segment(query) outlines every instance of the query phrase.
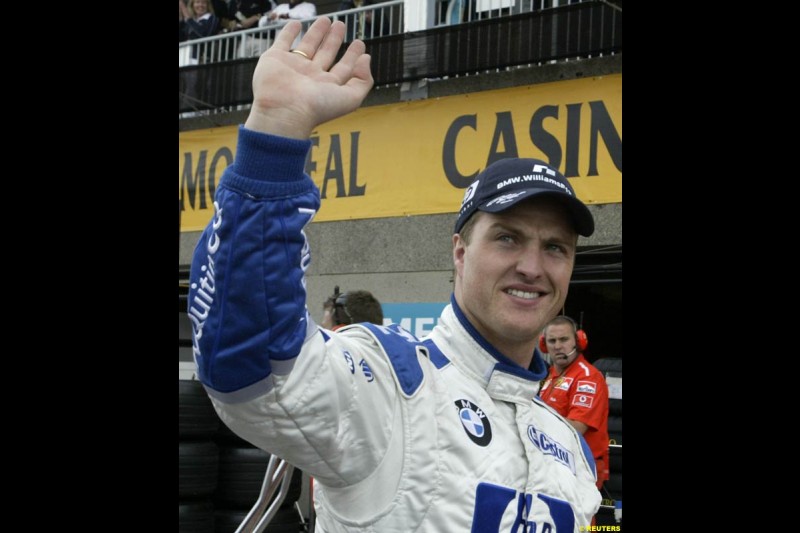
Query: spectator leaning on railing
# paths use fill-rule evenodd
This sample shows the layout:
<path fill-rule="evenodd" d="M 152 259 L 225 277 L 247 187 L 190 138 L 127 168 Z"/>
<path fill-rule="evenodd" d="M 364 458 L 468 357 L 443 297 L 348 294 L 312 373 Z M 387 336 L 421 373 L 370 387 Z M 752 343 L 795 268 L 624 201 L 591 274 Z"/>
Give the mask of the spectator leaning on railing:
<path fill-rule="evenodd" d="M 317 13 L 316 5 L 312 2 L 297 0 L 289 0 L 289 2 L 279 4 L 269 13 L 265 17 L 268 22 L 276 22 L 276 21 L 292 19 L 300 20 L 314 17 Z M 265 21 L 263 17 L 261 22 Z M 260 23 L 261 26 L 266 24 Z"/>
<path fill-rule="evenodd" d="M 184 4 L 183 0 L 179 0 L 179 10 L 181 15 L 180 26 L 182 40 L 193 40 L 214 35 L 220 30 L 220 20 L 215 14 L 209 0 L 188 0 L 188 4 Z M 187 72 L 182 78 L 183 82 L 180 88 L 181 106 L 188 105 L 194 107 L 197 102 L 205 100 L 205 95 L 208 89 L 210 81 L 204 72 L 196 69 L 191 72 Z M 191 45 L 191 53 L 185 46 L 181 51 L 183 64 L 196 65 L 209 60 L 211 56 L 211 48 L 208 43 L 196 43 Z"/>
<path fill-rule="evenodd" d="M 211 4 L 214 12 L 220 20 L 220 31 L 217 33 L 225 33 L 234 30 L 238 21 L 233 16 L 231 8 L 235 8 L 235 2 L 231 3 L 226 0 L 211 0 Z"/>
<path fill-rule="evenodd" d="M 236 0 L 234 17 L 238 20 L 235 30 L 245 30 L 259 26 L 259 20 L 266 14 L 272 11 L 276 4 L 271 0 Z M 239 50 L 239 57 L 258 57 L 269 45 L 265 32 L 250 33 L 241 40 L 241 44 Z"/>
<path fill-rule="evenodd" d="M 316 16 L 317 12 L 316 5 L 311 2 L 300 0 L 289 0 L 289 3 L 282 3 L 278 5 L 269 13 L 262 17 L 259 21 L 259 26 L 263 26 L 276 25 L 283 26 L 290 20 L 299 20 L 308 19 Z M 292 45 L 297 46 L 304 33 L 302 30 Z"/>
<path fill-rule="evenodd" d="M 179 10 L 181 18 L 179 21 L 179 30 L 183 40 L 192 40 L 214 35 L 220 30 L 220 22 L 208 0 L 189 0 L 188 5 L 184 4 L 183 0 L 179 0 Z M 195 64 L 199 62 L 198 45 L 192 45 L 192 51 L 191 62 Z"/>
<path fill-rule="evenodd" d="M 263 15 L 271 11 L 276 6 L 272 0 L 237 0 L 231 4 L 231 8 L 234 12 L 234 17 L 237 21 L 234 29 L 248 29 L 256 26 Z"/>

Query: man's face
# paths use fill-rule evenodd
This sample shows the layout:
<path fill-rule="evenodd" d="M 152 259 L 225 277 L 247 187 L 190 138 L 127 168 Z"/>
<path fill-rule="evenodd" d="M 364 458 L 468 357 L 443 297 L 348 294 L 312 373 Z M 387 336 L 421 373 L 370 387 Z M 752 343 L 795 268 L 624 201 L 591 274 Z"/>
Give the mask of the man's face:
<path fill-rule="evenodd" d="M 562 371 L 577 358 L 579 354 L 576 348 L 576 342 L 575 333 L 570 325 L 566 324 L 557 324 L 547 327 L 545 338 L 548 354 L 550 353 L 553 363 L 559 371 Z"/>
<path fill-rule="evenodd" d="M 478 212 L 473 215 L 477 217 L 468 244 L 457 233 L 453 238 L 456 273 L 455 298 L 469 320 L 486 339 L 507 356 L 527 367 L 540 331 L 563 308 L 574 264 L 577 236 L 563 207 L 556 200 L 545 198 L 532 198 L 498 214 Z"/>

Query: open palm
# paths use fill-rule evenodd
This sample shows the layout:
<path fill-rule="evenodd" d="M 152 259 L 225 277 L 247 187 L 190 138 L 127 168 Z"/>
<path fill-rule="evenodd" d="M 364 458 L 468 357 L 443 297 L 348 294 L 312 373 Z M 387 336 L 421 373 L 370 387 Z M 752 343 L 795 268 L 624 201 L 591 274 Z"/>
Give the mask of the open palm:
<path fill-rule="evenodd" d="M 363 41 L 354 40 L 340 60 L 334 63 L 345 34 L 345 25 L 340 21 L 332 22 L 326 17 L 319 17 L 309 28 L 296 49 L 304 54 L 291 52 L 290 47 L 300 31 L 302 25 L 297 21 L 291 21 L 280 31 L 274 43 L 260 58 L 253 76 L 254 103 L 244 127 L 258 131 L 299 139 L 306 139 L 317 125 L 354 111 L 360 106 L 373 84 L 373 79 L 369 68 L 370 60 Z"/>

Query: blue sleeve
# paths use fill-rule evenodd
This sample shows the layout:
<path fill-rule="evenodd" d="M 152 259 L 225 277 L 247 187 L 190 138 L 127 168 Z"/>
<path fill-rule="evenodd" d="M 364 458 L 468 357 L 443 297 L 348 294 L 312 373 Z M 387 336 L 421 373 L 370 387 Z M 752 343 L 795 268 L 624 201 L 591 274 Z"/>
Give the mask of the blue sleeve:
<path fill-rule="evenodd" d="M 303 168 L 310 141 L 289 139 L 255 132 L 240 127 L 235 161 L 224 173 L 215 195 L 213 218 L 203 232 L 194 252 L 191 266 L 188 312 L 193 328 L 193 349 L 200 379 L 210 392 L 229 402 L 245 401 L 266 391 L 272 374 L 288 373 L 294 359 L 299 353 L 308 332 L 314 332 L 306 307 L 305 272 L 310 262 L 310 252 L 304 229 L 320 206 L 319 191 Z"/>

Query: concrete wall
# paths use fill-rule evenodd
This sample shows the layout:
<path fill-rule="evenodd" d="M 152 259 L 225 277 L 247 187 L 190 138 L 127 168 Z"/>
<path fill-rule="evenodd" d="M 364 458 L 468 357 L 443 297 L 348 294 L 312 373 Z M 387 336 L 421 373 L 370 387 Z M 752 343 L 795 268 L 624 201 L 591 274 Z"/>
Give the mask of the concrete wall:
<path fill-rule="evenodd" d="M 448 300 L 452 291 L 452 232 L 458 205 L 453 205 L 454 214 L 312 223 L 307 232 L 312 254 L 312 261 L 307 278 L 309 308 L 315 320 L 321 321 L 323 301 L 333 292 L 335 284 L 342 290 L 365 289 L 373 292 L 381 302 L 439 302 Z M 417 97 L 436 97 L 622 72 L 622 57 L 619 55 L 526 68 L 504 72 L 428 82 L 404 91 L 402 87 L 379 88 L 372 91 L 365 102 L 365 106 L 393 103 Z M 602 204 L 590 206 L 596 222 L 596 230 L 592 238 L 581 238 L 578 245 L 620 245 L 622 241 L 622 204 Z M 200 232 L 187 232 L 180 236 L 180 265 L 188 265 Z M 212 117 L 219 126 L 244 123 L 247 111 Z M 207 118 L 181 120 L 180 131 L 210 127 Z"/>

